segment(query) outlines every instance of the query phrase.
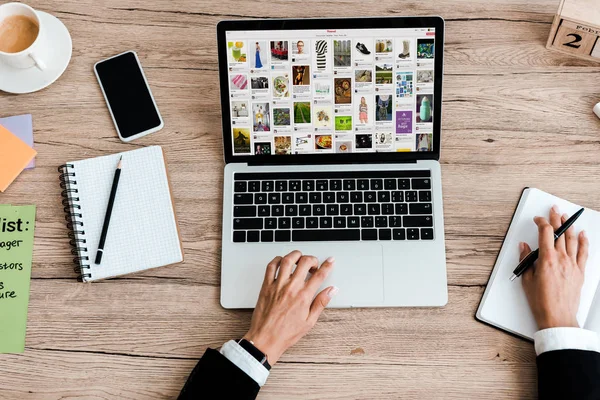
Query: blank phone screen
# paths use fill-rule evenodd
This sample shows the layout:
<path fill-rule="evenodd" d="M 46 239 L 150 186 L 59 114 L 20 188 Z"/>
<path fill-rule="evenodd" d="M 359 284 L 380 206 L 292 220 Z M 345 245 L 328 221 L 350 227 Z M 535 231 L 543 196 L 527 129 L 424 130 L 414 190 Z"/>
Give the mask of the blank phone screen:
<path fill-rule="evenodd" d="M 130 52 L 96 64 L 96 70 L 121 136 L 127 138 L 157 127 L 161 124 L 159 113 L 155 106 L 142 72 L 134 53 Z"/>

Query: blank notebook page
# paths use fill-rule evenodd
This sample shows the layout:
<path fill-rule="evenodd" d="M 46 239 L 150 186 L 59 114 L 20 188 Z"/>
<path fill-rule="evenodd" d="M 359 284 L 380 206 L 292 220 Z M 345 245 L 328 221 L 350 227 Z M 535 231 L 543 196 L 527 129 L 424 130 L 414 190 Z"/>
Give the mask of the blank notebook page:
<path fill-rule="evenodd" d="M 91 269 L 83 272 L 93 275 L 87 281 L 101 279 L 167 265 L 183 261 L 183 256 L 168 181 L 162 149 L 157 145 L 123 153 L 80 161 L 72 162 L 76 183 L 73 187 L 79 191 L 72 196 L 78 196 L 82 221 L 84 226 L 86 245 Z M 94 261 L 99 242 L 110 193 L 117 165 L 121 154 L 123 155 L 122 169 L 104 249 L 101 265 L 95 265 Z"/>
<path fill-rule="evenodd" d="M 538 329 L 526 298 L 522 285 L 522 279 L 518 278 L 511 282 L 509 279 L 519 262 L 519 252 L 518 245 L 520 241 L 527 242 L 532 249 L 538 248 L 538 230 L 532 219 L 536 216 L 544 216 L 548 218 L 550 209 L 554 204 L 559 207 L 560 212 L 571 215 L 578 211 L 581 207 L 542 191 L 532 188 L 526 190 L 517 210 L 499 255 L 487 288 L 477 314 L 478 318 L 502 329 L 531 339 Z M 600 256 L 597 244 L 600 240 L 600 213 L 587 208 L 574 225 L 574 229 L 578 233 L 582 230 L 586 231 L 590 244 L 590 249 L 582 292 L 579 311 L 577 316 L 580 326 L 584 326 L 589 311 L 592 305 L 600 278 Z"/>

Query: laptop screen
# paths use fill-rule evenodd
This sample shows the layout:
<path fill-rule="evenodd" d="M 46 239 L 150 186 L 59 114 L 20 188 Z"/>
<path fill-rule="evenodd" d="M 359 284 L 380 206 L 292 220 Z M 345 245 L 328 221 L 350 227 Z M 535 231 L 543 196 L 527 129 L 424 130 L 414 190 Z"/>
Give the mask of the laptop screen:
<path fill-rule="evenodd" d="M 227 60 L 232 154 L 236 156 L 395 152 L 432 152 L 434 144 L 434 62 L 436 39 L 434 26 L 416 28 L 225 31 L 225 41 Z"/>

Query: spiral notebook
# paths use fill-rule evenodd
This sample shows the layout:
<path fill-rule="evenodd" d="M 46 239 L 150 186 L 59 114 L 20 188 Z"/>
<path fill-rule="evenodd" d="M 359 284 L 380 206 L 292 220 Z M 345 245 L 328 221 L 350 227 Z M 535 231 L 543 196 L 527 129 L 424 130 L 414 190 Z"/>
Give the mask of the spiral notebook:
<path fill-rule="evenodd" d="M 519 252 L 518 245 L 520 241 L 527 242 L 532 249 L 538 248 L 538 231 L 533 219 L 536 215 L 548 217 L 551 206 L 557 205 L 562 213 L 571 215 L 582 207 L 535 188 L 525 188 L 514 215 L 479 307 L 475 317 L 481 321 L 516 335 L 532 340 L 534 334 L 538 329 L 522 286 L 521 278 L 510 281 L 511 274 L 519 261 Z M 590 244 L 590 248 L 577 318 L 581 327 L 600 333 L 600 249 L 598 245 L 600 241 L 600 213 L 587 208 L 573 226 L 577 233 L 585 229 Z"/>
<path fill-rule="evenodd" d="M 80 280 L 86 282 L 109 278 L 176 263 L 183 262 L 183 253 L 162 149 L 157 145 L 127 152 L 85 160 L 69 162 L 59 168 L 63 199 L 75 261 Z M 101 263 L 97 266 L 93 261 L 97 250 L 116 167 L 121 155 L 123 156 L 123 165 Z"/>

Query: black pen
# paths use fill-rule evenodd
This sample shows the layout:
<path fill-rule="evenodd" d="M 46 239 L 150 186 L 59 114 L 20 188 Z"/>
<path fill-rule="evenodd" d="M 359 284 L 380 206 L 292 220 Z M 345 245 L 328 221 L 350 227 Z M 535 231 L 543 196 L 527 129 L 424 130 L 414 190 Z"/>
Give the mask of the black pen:
<path fill-rule="evenodd" d="M 100 264 L 102 258 L 104 247 L 112 212 L 113 207 L 115 199 L 120 176 L 121 172 L 122 160 L 122 155 L 118 163 L 115 173 L 106 213 L 104 221 L 99 244 L 95 260 L 95 264 Z"/>
<path fill-rule="evenodd" d="M 537 259 L 539 255 L 539 249 L 536 249 L 528 254 L 519 264 L 513 272 L 513 275 L 511 276 L 510 281 L 514 281 L 518 277 L 522 275 Z M 584 211 L 584 208 L 582 208 L 572 216 L 561 226 L 554 232 L 554 240 L 556 241 L 559 237 L 565 233 L 567 229 L 571 227 L 574 223 Z"/>

